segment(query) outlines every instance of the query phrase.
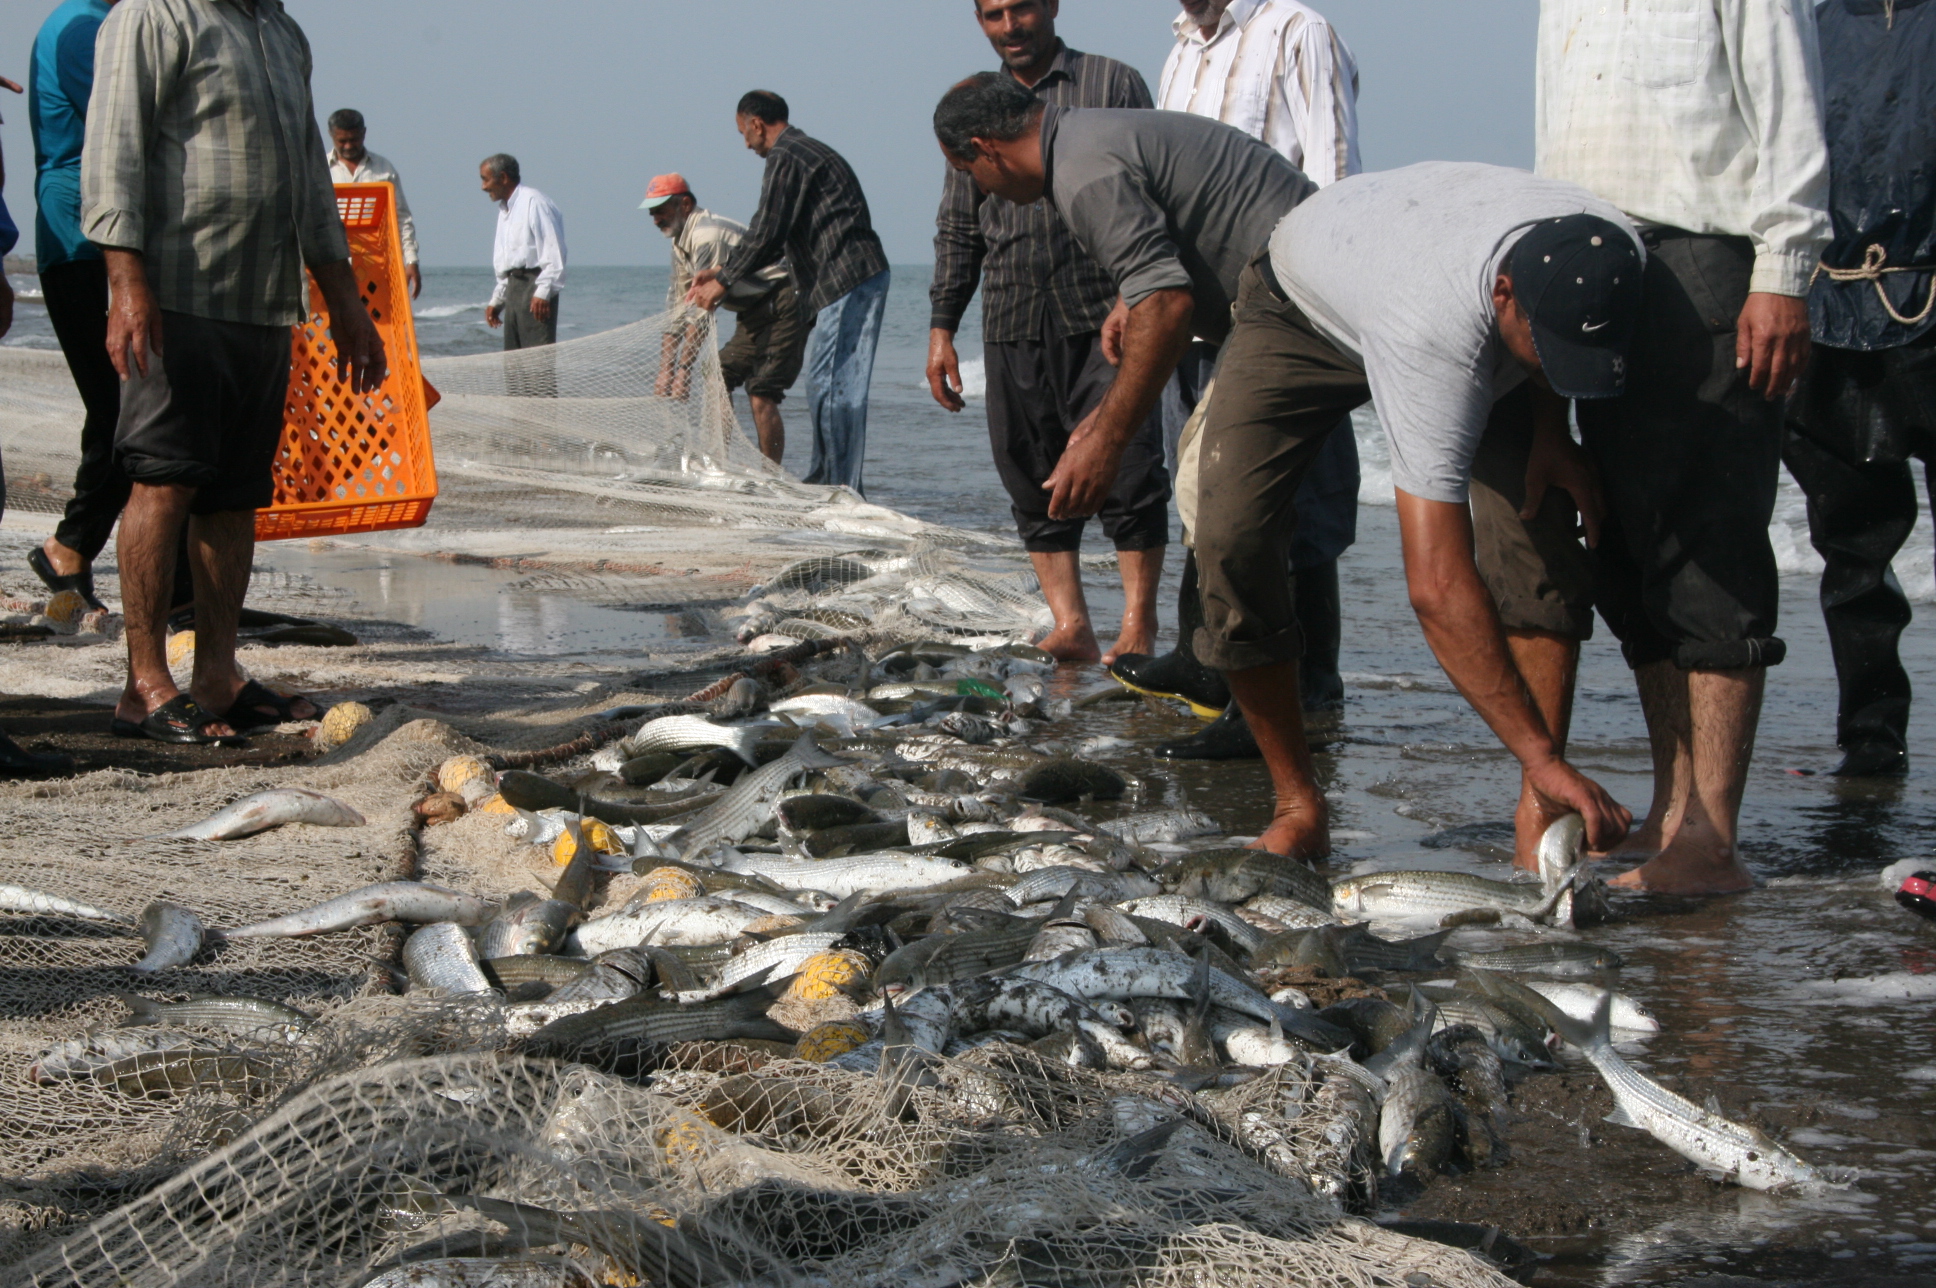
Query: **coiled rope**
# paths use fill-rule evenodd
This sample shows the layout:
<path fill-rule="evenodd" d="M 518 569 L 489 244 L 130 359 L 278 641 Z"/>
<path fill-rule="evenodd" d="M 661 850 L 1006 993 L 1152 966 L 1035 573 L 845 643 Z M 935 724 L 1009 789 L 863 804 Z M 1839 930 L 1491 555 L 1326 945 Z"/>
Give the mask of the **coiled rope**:
<path fill-rule="evenodd" d="M 1918 325 L 1936 312 L 1936 273 L 1931 266 L 1890 266 L 1886 264 L 1887 253 L 1883 245 L 1871 243 L 1865 250 L 1862 264 L 1856 267 L 1839 269 L 1819 262 L 1815 275 L 1825 275 L 1835 282 L 1870 281 L 1888 315 L 1899 324 L 1907 326 Z M 1932 272 L 1931 283 L 1925 303 L 1920 312 L 1912 316 L 1905 316 L 1898 311 L 1884 289 L 1883 280 L 1887 275 L 1908 272 Z"/>

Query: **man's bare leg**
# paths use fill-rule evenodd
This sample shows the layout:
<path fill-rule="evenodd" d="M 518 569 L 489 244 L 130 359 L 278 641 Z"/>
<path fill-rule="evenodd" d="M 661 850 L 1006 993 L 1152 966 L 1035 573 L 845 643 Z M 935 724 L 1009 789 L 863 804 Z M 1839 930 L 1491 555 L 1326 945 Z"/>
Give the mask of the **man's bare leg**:
<path fill-rule="evenodd" d="M 1613 880 L 1612 885 L 1678 894 L 1718 894 L 1750 889 L 1754 883 L 1737 850 L 1738 817 L 1754 745 L 1765 682 L 1766 668 L 1686 672 L 1684 683 L 1692 732 L 1690 785 L 1685 806 L 1670 838 L 1653 859 Z"/>
<path fill-rule="evenodd" d="M 174 581 L 177 543 L 195 490 L 184 486 L 135 483 L 121 518 L 117 545 L 130 673 L 114 714 L 119 718 L 136 724 L 179 694 L 166 659 L 166 623 Z M 226 736 L 235 731 L 218 719 L 201 727 L 203 735 Z M 235 625 L 240 603 L 239 597 L 229 619 L 231 667 Z M 198 610 L 203 594 L 198 586 Z M 227 703 L 213 710 L 226 711 Z"/>
<path fill-rule="evenodd" d="M 1229 686 L 1247 721 L 1270 774 L 1276 798 L 1272 822 L 1251 847 L 1303 859 L 1317 859 L 1329 856 L 1328 805 L 1316 779 L 1304 728 L 1296 660 L 1225 673 Z"/>
<path fill-rule="evenodd" d="M 1674 837 L 1687 809 L 1693 781 L 1693 759 L 1687 674 L 1670 661 L 1660 661 L 1636 668 L 1635 677 L 1649 737 L 1653 769 L 1654 792 L 1645 821 L 1630 836 L 1607 853 L 1610 857 L 1649 858 L 1661 851 Z"/>
<path fill-rule="evenodd" d="M 254 538 L 254 512 L 230 511 L 190 517 L 188 546 L 197 588 L 196 645 L 190 690 L 197 703 L 211 713 L 229 713 L 245 683 L 234 663 L 238 620 L 251 575 Z M 319 712 L 304 699 L 290 713 L 297 719 L 313 718 Z"/>
<path fill-rule="evenodd" d="M 1507 646 L 1539 713 L 1556 741 L 1556 750 L 1563 755 L 1568 737 L 1579 653 L 1579 641 L 1550 631 L 1507 631 Z M 1537 847 L 1547 828 L 1568 810 L 1544 804 L 1522 776 L 1522 788 L 1515 815 L 1515 867 L 1537 872 Z"/>
<path fill-rule="evenodd" d="M 749 402 L 757 433 L 760 450 L 765 457 L 777 464 L 782 462 L 785 446 L 785 431 L 779 403 L 763 396 L 749 394 Z"/>
<path fill-rule="evenodd" d="M 1093 628 L 1082 586 L 1077 551 L 1031 552 L 1031 559 L 1045 598 L 1053 614 L 1055 625 L 1049 633 L 1035 641 L 1036 645 L 1061 661 L 1092 662 L 1100 660 L 1101 652 Z"/>
<path fill-rule="evenodd" d="M 1167 548 L 1161 546 L 1152 549 L 1116 551 L 1125 594 L 1125 607 L 1119 636 L 1101 658 L 1105 664 L 1111 663 L 1121 654 L 1154 654 L 1157 625 L 1156 597 Z"/>

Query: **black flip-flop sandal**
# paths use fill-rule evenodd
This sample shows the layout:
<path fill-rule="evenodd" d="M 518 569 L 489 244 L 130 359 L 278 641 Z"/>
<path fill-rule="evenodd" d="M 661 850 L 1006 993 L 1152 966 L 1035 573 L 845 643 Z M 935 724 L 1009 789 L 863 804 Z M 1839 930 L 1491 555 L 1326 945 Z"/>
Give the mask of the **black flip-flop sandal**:
<path fill-rule="evenodd" d="M 91 566 L 76 574 L 62 575 L 55 572 L 42 547 L 37 545 L 30 549 L 27 559 L 30 567 L 47 588 L 55 592 L 71 589 L 79 593 L 91 609 L 100 610 L 106 608 L 95 593 Z"/>
<path fill-rule="evenodd" d="M 285 696 L 278 694 L 253 680 L 249 680 L 239 692 L 229 711 L 222 719 L 240 732 L 273 726 L 290 721 L 319 718 L 322 710 L 315 702 L 300 695 Z M 293 713 L 293 704 L 299 700 L 310 701 L 312 706 L 318 706 L 317 717 L 296 717 Z M 271 712 L 262 711 L 266 706 Z"/>
<path fill-rule="evenodd" d="M 246 738 L 240 735 L 208 735 L 200 732 L 205 725 L 219 722 L 199 706 L 189 694 L 181 693 L 136 723 L 115 716 L 111 723 L 111 731 L 118 737 L 143 738 L 169 744 L 238 746 L 246 744 Z"/>

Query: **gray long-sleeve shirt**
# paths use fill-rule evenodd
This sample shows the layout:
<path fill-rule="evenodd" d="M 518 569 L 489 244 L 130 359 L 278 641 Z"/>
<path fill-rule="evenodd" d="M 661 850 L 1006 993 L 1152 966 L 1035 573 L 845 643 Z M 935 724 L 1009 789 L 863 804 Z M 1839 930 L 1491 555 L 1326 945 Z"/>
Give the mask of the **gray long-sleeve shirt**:
<path fill-rule="evenodd" d="M 161 308 L 216 320 L 261 325 L 293 325 L 307 314 L 303 270 L 350 257 L 310 92 L 311 54 L 306 37 L 278 0 L 257 0 L 253 16 L 234 0 L 121 0 L 101 27 L 82 158 L 82 228 L 101 248 L 140 251 Z"/>
<path fill-rule="evenodd" d="M 1049 198 L 1085 251 L 1109 272 L 1126 303 L 1132 307 L 1160 289 L 1188 289 L 1195 299 L 1194 332 L 1217 344 L 1228 334 L 1239 273 L 1263 251 L 1278 221 L 1317 187 L 1280 154 L 1240 130 L 1204 117 L 1175 112 L 1108 109 L 1065 110 L 1049 105 L 1042 120 L 1041 145 Z"/>

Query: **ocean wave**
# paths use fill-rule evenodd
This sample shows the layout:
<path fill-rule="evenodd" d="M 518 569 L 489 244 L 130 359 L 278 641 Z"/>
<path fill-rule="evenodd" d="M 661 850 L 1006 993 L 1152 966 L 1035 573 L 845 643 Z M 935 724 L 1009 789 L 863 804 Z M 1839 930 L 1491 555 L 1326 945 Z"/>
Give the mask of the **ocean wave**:
<path fill-rule="evenodd" d="M 479 312 L 488 306 L 488 301 L 482 301 L 471 304 L 439 305 L 427 307 L 420 307 L 413 310 L 413 317 L 422 320 L 447 318 L 473 312 Z"/>

